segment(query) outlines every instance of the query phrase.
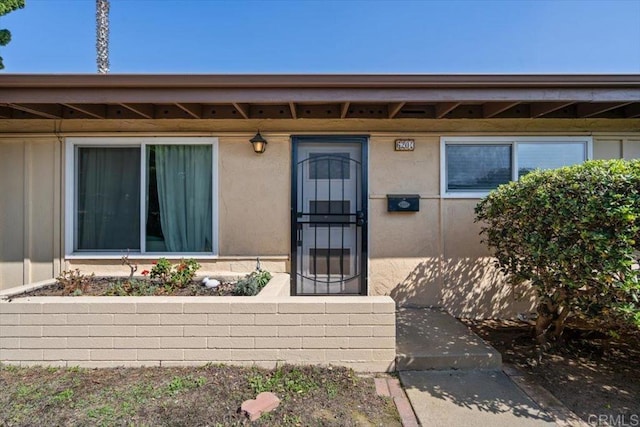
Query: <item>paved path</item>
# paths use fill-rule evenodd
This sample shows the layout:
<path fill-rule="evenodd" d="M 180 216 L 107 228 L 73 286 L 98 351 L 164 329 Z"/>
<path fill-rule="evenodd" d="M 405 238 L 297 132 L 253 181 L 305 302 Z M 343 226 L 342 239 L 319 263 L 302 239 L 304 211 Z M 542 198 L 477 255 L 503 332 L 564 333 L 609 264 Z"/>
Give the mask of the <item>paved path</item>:
<path fill-rule="evenodd" d="M 471 369 L 501 369 L 501 354 L 494 349 L 454 317 L 442 310 L 426 308 L 402 308 L 396 313 L 397 325 L 397 336 L 396 340 L 397 354 L 396 361 L 397 370 L 422 370 Z"/>
<path fill-rule="evenodd" d="M 402 384 L 420 423 L 424 427 L 527 427 L 556 426 L 554 419 L 529 398 L 526 394 L 501 371 L 451 371 L 399 371 Z"/>

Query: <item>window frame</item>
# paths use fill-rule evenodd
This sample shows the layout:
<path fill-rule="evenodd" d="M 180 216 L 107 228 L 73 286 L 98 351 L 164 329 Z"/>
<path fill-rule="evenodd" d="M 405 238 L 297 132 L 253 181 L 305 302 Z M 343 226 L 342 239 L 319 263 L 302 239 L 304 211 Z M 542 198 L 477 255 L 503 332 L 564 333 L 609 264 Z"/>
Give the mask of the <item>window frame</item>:
<path fill-rule="evenodd" d="M 204 259 L 218 257 L 219 243 L 218 220 L 219 216 L 218 201 L 218 137 L 143 137 L 70 137 L 65 140 L 65 212 L 64 216 L 65 230 L 65 257 L 71 259 L 118 259 L 127 253 L 127 249 L 98 251 L 92 250 L 76 251 L 76 231 L 77 185 L 77 152 L 80 147 L 102 147 L 106 148 L 127 147 L 136 147 L 140 149 L 140 212 L 139 216 L 140 226 L 140 249 L 129 253 L 132 258 L 143 259 L 155 259 L 159 257 L 174 259 L 185 257 L 195 257 Z M 146 149 L 147 145 L 206 145 L 211 146 L 212 160 L 212 252 L 146 252 L 146 199 L 147 195 L 146 184 Z"/>
<path fill-rule="evenodd" d="M 584 162 L 593 158 L 593 138 L 590 136 L 545 136 L 541 137 L 531 136 L 501 136 L 497 137 L 485 136 L 444 136 L 440 138 L 440 195 L 444 198 L 476 199 L 485 197 L 491 190 L 487 191 L 483 190 L 479 191 L 448 191 L 447 173 L 446 148 L 449 145 L 511 145 L 511 162 L 512 168 L 510 181 L 517 181 L 519 168 L 518 157 L 518 145 L 535 143 L 540 144 L 557 144 L 582 143 L 584 146 Z"/>

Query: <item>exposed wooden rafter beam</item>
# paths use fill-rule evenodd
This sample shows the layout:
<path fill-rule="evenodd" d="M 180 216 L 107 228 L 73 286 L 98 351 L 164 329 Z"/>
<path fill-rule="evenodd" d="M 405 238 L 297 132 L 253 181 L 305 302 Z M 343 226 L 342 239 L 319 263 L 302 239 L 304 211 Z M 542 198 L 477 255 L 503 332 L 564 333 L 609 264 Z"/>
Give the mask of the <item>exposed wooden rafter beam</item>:
<path fill-rule="evenodd" d="M 350 102 L 344 102 L 341 106 L 341 113 L 340 118 L 342 119 L 346 118 L 347 115 L 349 110 L 350 104 Z"/>
<path fill-rule="evenodd" d="M 61 119 L 62 115 L 61 108 L 55 104 L 47 105 L 20 104 L 7 104 L 8 107 L 42 117 L 50 119 Z"/>
<path fill-rule="evenodd" d="M 232 104 L 236 110 L 241 114 L 244 119 L 249 119 L 249 115 L 248 111 L 249 111 L 248 107 L 240 104 L 241 103 L 232 103 Z"/>
<path fill-rule="evenodd" d="M 388 104 L 390 99 L 411 104 L 445 104 L 457 102 L 467 104 L 511 102 L 530 103 L 559 102 L 594 103 L 627 102 L 637 102 L 640 97 L 640 81 L 636 87 L 597 87 L 580 89 L 562 88 L 553 89 L 536 87 L 512 88 L 507 87 L 493 88 L 453 88 L 447 87 L 429 88 L 401 86 L 386 89 L 353 87 L 302 87 L 298 88 L 278 87 L 255 88 L 229 87 L 151 87 L 147 88 L 133 87 L 110 88 L 106 87 L 88 87 L 50 88 L 38 86 L 32 88 L 2 87 L 2 76 L 0 76 L 0 98 L 4 103 L 31 104 L 37 105 L 66 102 L 76 104 L 125 103 L 172 104 L 176 102 L 196 104 L 241 104 L 245 103 L 266 104 L 286 104 L 295 100 L 296 104 L 334 104 L 347 102 L 361 104 Z"/>
<path fill-rule="evenodd" d="M 611 110 L 631 104 L 631 102 L 615 102 L 613 103 L 591 103 L 579 104 L 577 107 L 577 116 L 583 118 L 587 118 L 595 116 Z"/>
<path fill-rule="evenodd" d="M 407 102 L 402 102 L 398 103 L 393 103 L 389 104 L 388 111 L 388 113 L 389 119 L 393 119 L 400 111 L 404 106 Z"/>
<path fill-rule="evenodd" d="M 442 103 L 436 104 L 435 111 L 436 109 L 436 118 L 439 119 L 443 118 L 445 115 L 452 111 L 456 108 L 462 103 L 458 102 L 448 102 L 446 103 Z"/>
<path fill-rule="evenodd" d="M 487 103 L 483 104 L 482 109 L 484 118 L 491 118 L 513 107 L 520 102 L 496 102 L 494 103 Z"/>
<path fill-rule="evenodd" d="M 552 102 L 532 103 L 530 107 L 530 114 L 532 118 L 537 118 L 569 106 L 575 102 L 569 101 L 564 102 Z"/>
<path fill-rule="evenodd" d="M 624 112 L 625 112 L 625 116 L 629 118 L 636 118 L 640 117 L 640 103 L 634 103 L 636 104 L 631 104 L 625 107 Z"/>
<path fill-rule="evenodd" d="M 200 105 L 187 104 L 175 103 L 175 105 L 183 111 L 190 115 L 192 117 L 196 119 L 198 119 L 202 118 L 202 106 Z"/>
<path fill-rule="evenodd" d="M 291 115 L 293 119 L 297 119 L 297 114 L 295 102 L 290 102 L 288 103 Z"/>
<path fill-rule="evenodd" d="M 117 104 L 143 117 L 149 119 L 154 119 L 154 106 L 151 104 L 134 104 L 126 103 L 128 104 L 121 103 Z"/>
<path fill-rule="evenodd" d="M 78 111 L 84 114 L 97 119 L 106 119 L 106 106 L 94 105 L 80 104 L 82 105 L 72 104 L 67 104 L 63 103 L 62 105 L 70 109 Z"/>

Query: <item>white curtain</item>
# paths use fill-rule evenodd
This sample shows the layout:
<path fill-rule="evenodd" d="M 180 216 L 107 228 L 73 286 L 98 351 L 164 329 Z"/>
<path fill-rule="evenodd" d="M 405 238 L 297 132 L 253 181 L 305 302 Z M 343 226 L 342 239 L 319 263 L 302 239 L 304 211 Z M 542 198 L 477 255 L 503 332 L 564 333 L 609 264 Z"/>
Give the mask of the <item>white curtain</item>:
<path fill-rule="evenodd" d="M 139 219 L 140 199 L 140 149 L 136 147 L 118 147 L 114 148 L 94 147 L 79 147 L 78 151 L 77 202 L 76 222 L 77 232 L 77 250 L 120 250 L 140 248 L 140 223 Z"/>
<path fill-rule="evenodd" d="M 160 219 L 167 252 L 207 252 L 212 250 L 212 157 L 211 146 L 199 145 L 155 145 L 155 152 L 158 196 L 160 211 Z"/>

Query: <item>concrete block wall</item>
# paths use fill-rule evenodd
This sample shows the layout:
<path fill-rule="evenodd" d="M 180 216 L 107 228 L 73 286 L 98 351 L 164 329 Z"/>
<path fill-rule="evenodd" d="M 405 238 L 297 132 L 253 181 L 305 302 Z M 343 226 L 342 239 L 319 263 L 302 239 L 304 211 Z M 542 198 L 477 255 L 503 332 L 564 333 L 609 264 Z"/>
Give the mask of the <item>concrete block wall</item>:
<path fill-rule="evenodd" d="M 37 297 L 0 300 L 0 362 L 10 364 L 96 367 L 201 365 L 208 362 L 273 367 L 278 363 L 338 365 L 351 367 L 358 371 L 380 372 L 393 370 L 395 357 L 395 302 L 388 296 L 364 297 L 296 297 L 267 295 L 262 297 Z"/>

